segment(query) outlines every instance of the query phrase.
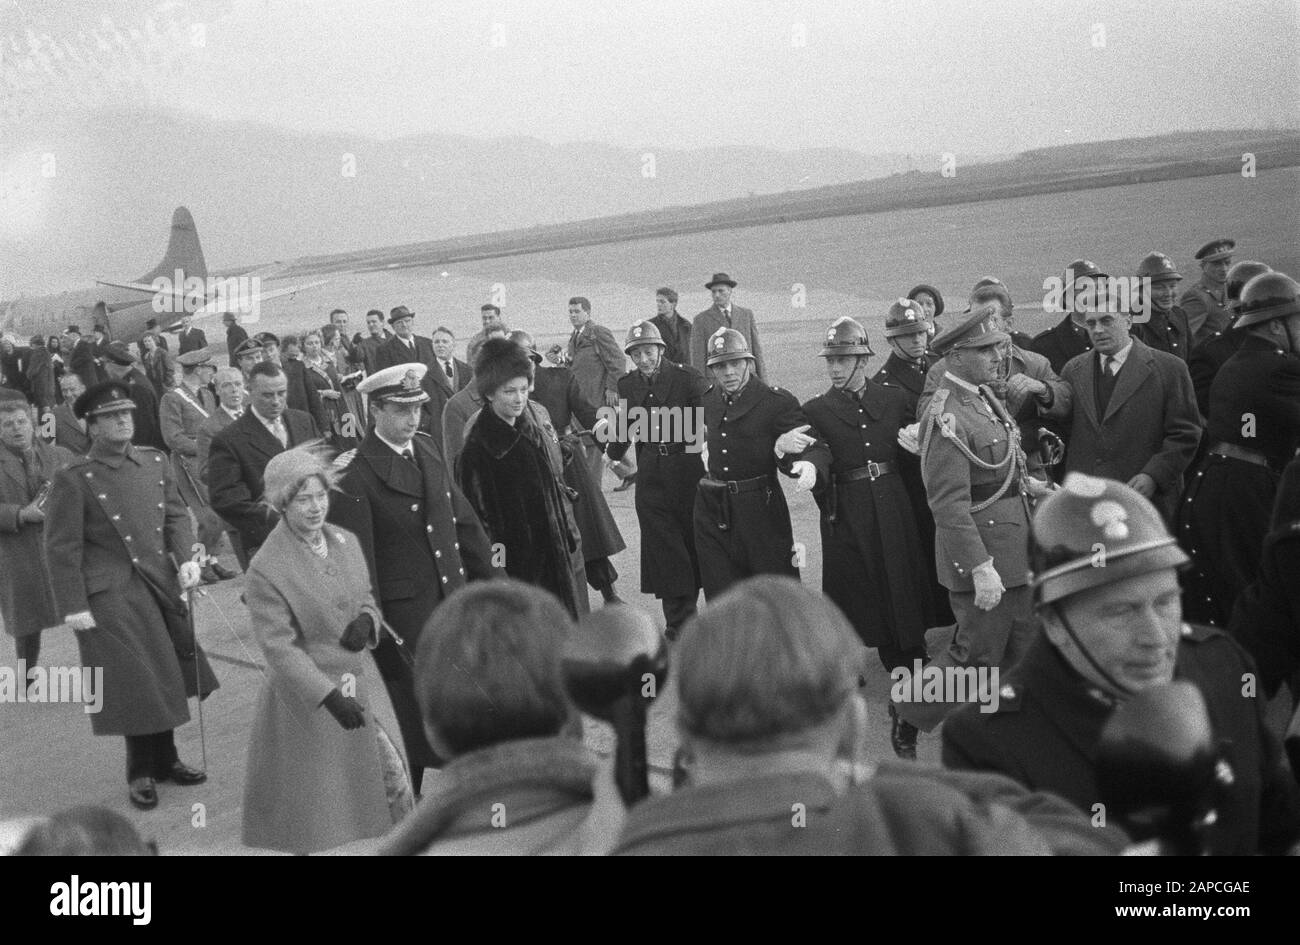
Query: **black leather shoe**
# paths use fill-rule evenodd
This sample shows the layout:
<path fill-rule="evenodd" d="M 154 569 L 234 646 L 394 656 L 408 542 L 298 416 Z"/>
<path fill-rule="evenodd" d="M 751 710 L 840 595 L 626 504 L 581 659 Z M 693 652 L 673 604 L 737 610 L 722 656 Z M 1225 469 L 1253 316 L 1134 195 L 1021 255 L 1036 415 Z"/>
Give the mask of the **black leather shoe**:
<path fill-rule="evenodd" d="M 632 474 L 622 479 L 621 484 L 613 488 L 612 492 L 620 492 L 625 491 L 631 488 L 635 485 L 637 474 L 633 472 Z"/>
<path fill-rule="evenodd" d="M 128 785 L 130 802 L 137 808 L 143 810 L 149 810 L 157 807 L 158 799 L 154 778 L 142 777 L 131 780 Z"/>
<path fill-rule="evenodd" d="M 917 742 L 919 731 L 917 727 L 905 721 L 898 716 L 896 705 L 891 701 L 888 708 L 891 721 L 891 731 L 890 735 L 891 745 L 895 754 L 901 759 L 915 761 Z"/>
<path fill-rule="evenodd" d="M 210 566 L 212 570 L 220 580 L 231 580 L 240 576 L 239 572 L 229 569 L 218 563 L 214 563 Z"/>
<path fill-rule="evenodd" d="M 191 767 L 177 760 L 163 772 L 158 773 L 158 780 L 171 782 L 180 785 L 195 785 L 205 782 L 207 778 L 206 773 Z"/>

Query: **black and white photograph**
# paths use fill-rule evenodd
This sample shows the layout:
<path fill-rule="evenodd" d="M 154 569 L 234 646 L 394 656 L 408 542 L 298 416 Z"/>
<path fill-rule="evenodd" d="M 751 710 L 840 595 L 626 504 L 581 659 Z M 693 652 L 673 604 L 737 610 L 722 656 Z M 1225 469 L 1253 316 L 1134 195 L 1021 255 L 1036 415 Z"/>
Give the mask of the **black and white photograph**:
<path fill-rule="evenodd" d="M 628 0 L 0 0 L 0 856 L 753 856 L 1250 857 L 1300 855 L 1300 7 L 1296 0 Z M 1115 860 L 1080 894 L 1100 916 L 1235 920 L 1252 916 L 1251 883 L 1230 862 L 1199 889 L 1186 871 Z M 110 896 L 102 875 L 62 869 L 32 914 L 152 922 L 147 888 Z"/>

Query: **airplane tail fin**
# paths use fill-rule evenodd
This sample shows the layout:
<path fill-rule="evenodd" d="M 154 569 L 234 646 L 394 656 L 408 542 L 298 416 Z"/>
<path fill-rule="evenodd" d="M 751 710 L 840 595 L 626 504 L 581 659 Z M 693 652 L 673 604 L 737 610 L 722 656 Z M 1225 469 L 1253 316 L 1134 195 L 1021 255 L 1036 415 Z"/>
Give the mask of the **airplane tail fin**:
<path fill-rule="evenodd" d="M 175 209 L 172 219 L 169 242 L 163 258 L 156 268 L 134 281 L 148 285 L 154 278 L 165 276 L 170 280 L 174 279 L 176 270 L 181 270 L 185 278 L 194 277 L 206 279 L 208 274 L 196 227 L 190 211 L 182 206 Z"/>

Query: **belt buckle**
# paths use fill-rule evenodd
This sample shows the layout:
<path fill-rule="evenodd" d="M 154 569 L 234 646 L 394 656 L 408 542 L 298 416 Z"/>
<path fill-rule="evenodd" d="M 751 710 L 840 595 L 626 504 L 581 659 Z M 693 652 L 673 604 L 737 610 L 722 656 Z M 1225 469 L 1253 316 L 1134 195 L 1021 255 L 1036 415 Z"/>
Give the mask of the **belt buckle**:
<path fill-rule="evenodd" d="M 882 474 L 879 464 L 873 461 L 869 461 L 867 464 L 867 470 L 870 481 L 874 481 L 879 478 Z"/>
<path fill-rule="evenodd" d="M 739 485 L 738 481 L 726 481 L 726 486 L 730 494 L 738 494 L 739 490 L 738 485 Z"/>

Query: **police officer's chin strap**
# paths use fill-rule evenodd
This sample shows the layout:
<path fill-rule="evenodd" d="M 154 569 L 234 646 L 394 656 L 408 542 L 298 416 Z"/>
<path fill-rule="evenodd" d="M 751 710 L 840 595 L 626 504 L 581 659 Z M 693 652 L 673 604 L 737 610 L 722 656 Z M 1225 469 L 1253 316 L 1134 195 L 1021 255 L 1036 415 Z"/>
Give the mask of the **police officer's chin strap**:
<path fill-rule="evenodd" d="M 864 355 L 856 355 L 855 366 L 842 388 L 846 393 L 855 394 L 864 387 L 867 380 L 865 368 L 870 356 Z"/>
<path fill-rule="evenodd" d="M 1057 618 L 1066 631 L 1076 649 L 1082 654 L 1092 668 L 1105 683 L 1112 688 L 1113 692 L 1117 692 L 1126 697 L 1135 695 L 1135 691 L 1122 684 L 1107 672 L 1098 662 L 1084 645 L 1066 616 L 1062 607 L 1058 604 L 1053 604 L 1052 608 Z"/>

